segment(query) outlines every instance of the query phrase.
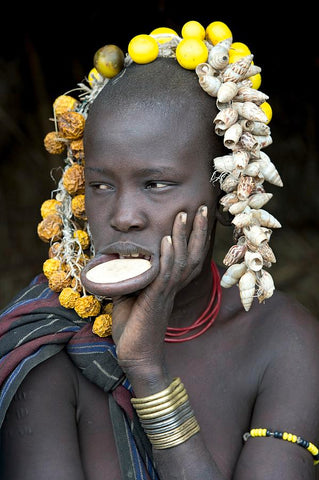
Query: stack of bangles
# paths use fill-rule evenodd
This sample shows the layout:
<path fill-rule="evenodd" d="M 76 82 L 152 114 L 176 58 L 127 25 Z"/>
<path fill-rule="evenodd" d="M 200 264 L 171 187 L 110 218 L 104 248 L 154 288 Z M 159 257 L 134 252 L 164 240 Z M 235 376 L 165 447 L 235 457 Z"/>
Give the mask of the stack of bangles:
<path fill-rule="evenodd" d="M 147 397 L 131 399 L 132 404 L 135 409 L 144 430 L 154 449 L 165 449 L 173 447 L 184 442 L 197 433 L 200 429 L 189 402 L 187 393 L 183 384 L 179 378 L 175 378 L 167 388 L 157 393 Z"/>

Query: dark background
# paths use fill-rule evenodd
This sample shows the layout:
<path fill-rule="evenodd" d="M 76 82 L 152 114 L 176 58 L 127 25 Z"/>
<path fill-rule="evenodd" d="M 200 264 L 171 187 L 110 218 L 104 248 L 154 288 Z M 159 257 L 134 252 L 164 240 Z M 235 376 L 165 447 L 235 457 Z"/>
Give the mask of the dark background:
<path fill-rule="evenodd" d="M 1 261 L 0 308 L 41 269 L 42 263 L 47 257 L 47 246 L 38 239 L 35 228 L 40 220 L 40 206 L 55 186 L 49 172 L 62 166 L 61 159 L 46 153 L 43 146 L 43 138 L 51 128 L 52 103 L 57 96 L 73 88 L 86 77 L 91 68 L 95 51 L 105 44 L 114 43 L 126 51 L 129 40 L 136 34 L 147 33 L 158 26 L 170 26 L 180 32 L 182 25 L 189 20 L 199 20 L 205 27 L 214 20 L 224 21 L 232 29 L 234 40 L 246 43 L 254 54 L 254 63 L 262 67 L 262 83 L 260 90 L 269 95 L 274 114 L 271 126 L 274 143 L 266 151 L 278 168 L 285 185 L 283 189 L 267 185 L 267 190 L 276 194 L 266 208 L 281 221 L 283 228 L 273 233 L 271 244 L 277 257 L 277 263 L 271 268 L 276 286 L 296 298 L 315 314 L 319 315 L 319 298 L 318 249 L 319 245 L 318 144 L 318 71 L 319 63 L 316 13 L 308 2 L 297 3 L 298 8 L 262 2 L 239 2 L 235 4 L 205 2 L 189 3 L 160 0 L 152 2 L 87 2 L 83 4 L 65 3 L 28 4 L 24 7 L 6 5 L 1 17 L 0 100 L 0 243 Z M 215 256 L 220 263 L 231 243 L 231 228 L 220 227 Z"/>

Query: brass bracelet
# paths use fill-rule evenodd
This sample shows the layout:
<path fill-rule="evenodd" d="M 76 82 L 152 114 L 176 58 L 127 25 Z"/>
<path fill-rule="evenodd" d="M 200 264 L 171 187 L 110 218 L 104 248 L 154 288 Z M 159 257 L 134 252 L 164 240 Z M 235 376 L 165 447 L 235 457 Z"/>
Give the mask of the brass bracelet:
<path fill-rule="evenodd" d="M 132 398 L 131 401 L 134 406 L 139 404 L 146 403 L 155 399 L 160 398 L 172 392 L 176 387 L 178 385 L 182 382 L 181 381 L 179 377 L 176 377 L 169 386 L 165 389 L 159 392 L 149 396 L 145 397 L 136 398 Z"/>
<path fill-rule="evenodd" d="M 143 402 L 136 402 L 134 401 L 138 399 L 132 398 L 132 405 L 133 403 L 135 409 L 138 410 L 147 409 L 145 408 L 155 407 L 171 401 L 172 397 L 174 397 L 185 390 L 184 386 L 181 382 L 173 391 L 168 394 L 162 396 L 162 397 L 148 401 Z"/>
<path fill-rule="evenodd" d="M 185 389 L 183 389 L 183 390 L 170 399 L 170 400 L 157 405 L 148 407 L 140 408 L 136 408 L 136 412 L 137 412 L 139 416 L 143 416 L 145 414 L 160 412 L 175 404 L 181 399 L 185 399 L 185 397 L 188 397 L 187 393 Z"/>
<path fill-rule="evenodd" d="M 181 398 L 176 402 L 172 404 L 168 407 L 162 410 L 158 410 L 154 412 L 152 412 L 140 414 L 137 412 L 140 419 L 155 419 L 159 417 L 159 414 L 164 415 L 165 415 L 173 411 L 188 400 L 188 396 L 186 392 L 182 398 Z"/>
<path fill-rule="evenodd" d="M 195 425 L 194 428 L 187 433 L 183 435 L 182 435 L 176 439 L 171 441 L 167 440 L 152 446 L 155 449 L 165 449 L 174 447 L 186 441 L 194 435 L 200 431 L 200 429 L 199 425 Z"/>
<path fill-rule="evenodd" d="M 182 434 L 186 433 L 196 425 L 197 425 L 197 422 L 194 416 L 193 416 L 180 425 L 170 430 L 169 432 L 155 433 L 148 434 L 148 437 L 152 443 L 158 441 L 162 441 L 163 439 L 168 438 L 169 440 L 173 440 Z"/>

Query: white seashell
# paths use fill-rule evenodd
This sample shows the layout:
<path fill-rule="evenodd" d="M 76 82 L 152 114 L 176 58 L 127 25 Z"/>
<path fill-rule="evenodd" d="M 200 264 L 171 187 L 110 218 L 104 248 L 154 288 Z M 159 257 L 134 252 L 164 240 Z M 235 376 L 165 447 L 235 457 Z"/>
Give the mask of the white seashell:
<path fill-rule="evenodd" d="M 248 201 L 249 206 L 254 209 L 258 209 L 263 207 L 273 196 L 273 194 L 271 193 L 258 193 L 251 195 Z"/>
<path fill-rule="evenodd" d="M 267 242 L 264 242 L 259 245 L 257 250 L 262 256 L 264 261 L 267 262 L 272 263 L 276 263 L 276 258 L 273 251 Z"/>
<path fill-rule="evenodd" d="M 254 122 L 252 120 L 244 119 L 240 119 L 239 122 L 243 129 L 243 131 L 247 131 L 252 133 L 254 126 Z"/>
<path fill-rule="evenodd" d="M 256 105 L 252 102 L 233 102 L 232 107 L 243 117 L 250 120 L 263 122 L 267 123 L 268 120 L 267 117 L 261 108 Z"/>
<path fill-rule="evenodd" d="M 253 127 L 251 131 L 252 134 L 257 135 L 267 136 L 270 135 L 270 127 L 264 123 L 255 121 L 254 123 L 253 121 Z"/>
<path fill-rule="evenodd" d="M 219 202 L 223 207 L 223 211 L 228 211 L 230 207 L 234 204 L 238 202 L 238 198 L 236 194 L 232 192 L 225 195 L 221 198 Z"/>
<path fill-rule="evenodd" d="M 270 98 L 265 94 L 256 89 L 247 87 L 245 86 L 241 86 L 238 90 L 238 92 L 235 98 L 235 101 L 244 102 L 248 101 L 253 102 L 258 105 L 259 105 L 268 100 Z"/>
<path fill-rule="evenodd" d="M 226 129 L 228 129 L 231 125 L 235 124 L 238 118 L 238 112 L 235 110 L 229 107 L 222 110 L 217 114 L 213 122 L 215 125 L 215 132 L 220 135 L 223 135 Z"/>
<path fill-rule="evenodd" d="M 264 242 L 268 241 L 269 237 L 267 234 L 260 226 L 256 225 L 250 225 L 252 226 L 247 226 L 243 228 L 243 232 L 245 236 L 253 246 L 254 244 L 257 248 L 258 247 Z"/>
<path fill-rule="evenodd" d="M 262 135 L 256 135 L 255 138 L 258 144 L 259 148 L 265 148 L 272 144 L 273 142 L 272 137 L 269 135 L 266 136 Z"/>
<path fill-rule="evenodd" d="M 263 302 L 264 300 L 269 298 L 272 296 L 275 289 L 274 282 L 271 275 L 267 271 L 263 270 L 262 269 L 260 277 L 257 280 L 257 296 L 259 303 Z"/>
<path fill-rule="evenodd" d="M 246 251 L 245 255 L 244 260 L 248 269 L 255 271 L 258 271 L 262 269 L 263 265 L 263 258 L 261 254 L 257 252 L 254 252 Z"/>
<path fill-rule="evenodd" d="M 242 228 L 247 227 L 251 225 L 251 215 L 244 212 L 238 214 L 233 218 L 232 223 L 238 228 Z"/>
<path fill-rule="evenodd" d="M 200 77 L 207 75 L 212 76 L 217 76 L 218 74 L 218 73 L 212 66 L 207 63 L 202 63 L 197 65 L 195 71 L 199 78 Z"/>
<path fill-rule="evenodd" d="M 257 148 L 258 146 L 258 142 L 254 135 L 247 131 L 244 131 L 242 135 L 240 141 L 241 141 L 241 145 L 248 150 L 251 151 Z"/>
<path fill-rule="evenodd" d="M 223 260 L 224 265 L 229 266 L 230 266 L 236 263 L 244 256 L 247 249 L 247 246 L 244 244 L 236 244 L 238 245 L 233 245 L 228 251 L 224 259 Z"/>
<path fill-rule="evenodd" d="M 226 176 L 228 177 L 223 178 L 220 182 L 220 186 L 221 190 L 227 193 L 233 192 L 236 188 L 238 184 L 238 180 L 235 176 L 231 175 Z"/>
<path fill-rule="evenodd" d="M 259 174 L 260 169 L 259 165 L 256 161 L 252 161 L 254 162 L 249 163 L 243 172 L 244 175 L 255 177 Z"/>
<path fill-rule="evenodd" d="M 240 170 L 244 170 L 247 166 L 250 159 L 250 153 L 245 150 L 238 150 L 233 152 L 233 156 L 235 168 L 237 168 Z"/>
<path fill-rule="evenodd" d="M 243 80 L 247 79 L 261 72 L 261 68 L 258 66 L 254 65 L 250 65 L 250 66 L 243 78 Z"/>
<path fill-rule="evenodd" d="M 216 157 L 214 160 L 214 166 L 216 171 L 221 172 L 231 172 L 234 168 L 234 160 L 232 155 L 224 155 L 226 156 Z"/>
<path fill-rule="evenodd" d="M 229 44 L 228 39 L 224 40 L 226 41 L 222 41 L 216 44 L 209 52 L 208 58 L 208 62 L 213 68 L 217 70 L 221 70 L 223 69 L 228 65 L 229 61 L 229 50 L 230 46 L 228 46 Z"/>
<path fill-rule="evenodd" d="M 270 183 L 280 187 L 284 186 L 283 185 L 283 183 L 279 174 L 275 166 L 271 161 L 267 154 L 263 153 L 265 152 L 260 152 L 260 157 L 257 161 L 259 165 L 260 169 L 260 171 L 264 177 L 264 179 Z"/>
<path fill-rule="evenodd" d="M 244 308 L 247 312 L 250 309 L 252 304 L 255 291 L 256 280 L 256 276 L 254 272 L 250 270 L 249 270 L 240 278 L 239 283 L 239 288 L 241 301 Z"/>
<path fill-rule="evenodd" d="M 238 91 L 238 86 L 236 83 L 232 82 L 226 82 L 221 85 L 219 89 L 217 97 L 219 102 L 224 103 L 230 102 L 236 95 Z"/>
<path fill-rule="evenodd" d="M 241 200 L 245 200 L 250 196 L 253 191 L 255 187 L 255 182 L 253 177 L 243 175 L 239 180 L 237 188 L 237 195 L 240 201 Z"/>
<path fill-rule="evenodd" d="M 239 141 L 242 134 L 242 127 L 238 124 L 240 123 L 234 123 L 230 128 L 225 131 L 224 138 L 224 144 L 227 148 L 231 149 L 235 147 Z"/>
<path fill-rule="evenodd" d="M 218 77 L 209 75 L 204 75 L 199 78 L 199 83 L 201 87 L 205 92 L 214 97 L 217 97 L 218 91 L 221 85 L 221 82 Z"/>
<path fill-rule="evenodd" d="M 230 266 L 229 267 L 226 271 L 222 277 L 220 282 L 221 286 L 225 288 L 229 288 L 237 283 L 241 276 L 245 273 L 247 269 L 246 264 L 243 262 L 239 264 L 234 264 Z"/>
<path fill-rule="evenodd" d="M 246 78 L 246 74 L 251 65 L 251 63 L 253 59 L 253 55 L 247 55 L 236 62 L 228 65 L 222 75 L 224 83 L 225 82 L 231 81 L 235 82 L 239 82 L 245 78 Z"/>
<path fill-rule="evenodd" d="M 256 210 L 252 208 L 251 213 L 251 214 L 255 220 L 257 220 L 261 226 L 267 227 L 270 228 L 281 228 L 281 224 L 280 223 L 275 217 L 265 210 L 261 209 Z"/>
<path fill-rule="evenodd" d="M 244 200 L 246 201 L 238 201 L 229 207 L 229 212 L 233 215 L 237 215 L 243 212 L 245 208 L 246 208 L 248 204 L 248 200 Z"/>

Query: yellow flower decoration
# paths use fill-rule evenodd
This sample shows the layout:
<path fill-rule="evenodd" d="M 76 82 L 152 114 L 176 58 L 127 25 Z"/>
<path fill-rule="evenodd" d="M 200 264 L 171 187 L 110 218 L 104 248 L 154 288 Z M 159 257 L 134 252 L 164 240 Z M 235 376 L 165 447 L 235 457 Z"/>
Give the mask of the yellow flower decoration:
<path fill-rule="evenodd" d="M 67 287 L 62 290 L 59 296 L 59 300 L 61 305 L 66 308 L 70 309 L 74 308 L 76 302 L 80 297 L 80 293 L 70 287 Z"/>
<path fill-rule="evenodd" d="M 76 230 L 74 233 L 74 238 L 76 238 L 80 243 L 83 250 L 86 250 L 90 245 L 90 240 L 89 236 L 87 232 L 83 230 Z"/>
<path fill-rule="evenodd" d="M 48 278 L 54 273 L 60 270 L 61 268 L 61 261 L 55 258 L 49 258 L 51 259 L 47 259 L 43 264 L 43 271 L 44 275 Z"/>
<path fill-rule="evenodd" d="M 87 318 L 91 316 L 96 316 L 100 313 L 101 305 L 99 301 L 92 295 L 88 295 L 78 298 L 75 303 L 74 308 L 77 314 L 82 318 Z"/>
<path fill-rule="evenodd" d="M 106 337 L 111 335 L 112 331 L 112 318 L 110 314 L 102 314 L 98 316 L 97 316 L 95 320 L 92 328 L 92 332 L 100 337 Z"/>

